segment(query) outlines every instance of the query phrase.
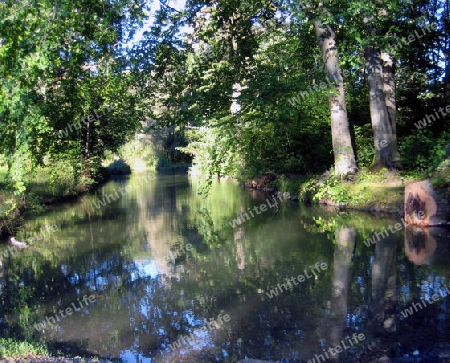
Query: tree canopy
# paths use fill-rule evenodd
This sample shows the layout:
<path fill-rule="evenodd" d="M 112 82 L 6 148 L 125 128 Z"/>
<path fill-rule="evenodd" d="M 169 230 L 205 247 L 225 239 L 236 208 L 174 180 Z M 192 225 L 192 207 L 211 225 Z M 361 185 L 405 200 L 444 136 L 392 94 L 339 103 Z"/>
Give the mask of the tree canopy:
<path fill-rule="evenodd" d="M 19 194 L 26 190 L 25 175 L 38 165 L 49 165 L 53 159 L 70 162 L 74 177 L 85 176 L 95 178 L 107 150 L 114 152 L 138 132 L 146 132 L 149 128 L 171 128 L 181 140 L 177 149 L 194 157 L 192 171 L 206 175 L 230 175 L 244 178 L 261 173 L 297 174 L 320 173 L 330 169 L 337 175 L 345 175 L 365 167 L 431 171 L 448 140 L 448 128 L 449 46 L 449 9 L 446 1 L 314 1 L 299 2 L 263 0 L 235 1 L 187 1 L 183 9 L 175 9 L 169 2 L 161 2 L 155 13 L 150 14 L 151 4 L 143 0 L 99 1 L 5 1 L 0 1 L 0 73 L 2 80 L 0 91 L 0 148 L 8 167 L 8 184 Z M 428 116 L 427 122 L 419 128 L 416 123 Z"/>

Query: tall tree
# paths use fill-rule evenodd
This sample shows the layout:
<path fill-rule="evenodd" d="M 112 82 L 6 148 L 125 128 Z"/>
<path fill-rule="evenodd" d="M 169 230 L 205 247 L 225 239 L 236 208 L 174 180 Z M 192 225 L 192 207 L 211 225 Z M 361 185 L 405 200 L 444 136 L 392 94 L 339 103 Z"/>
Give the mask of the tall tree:
<path fill-rule="evenodd" d="M 327 6 L 320 2 L 318 3 L 307 3 L 303 5 L 303 10 L 308 18 L 312 19 L 314 26 L 318 44 L 321 50 L 324 65 L 327 77 L 334 85 L 334 92 L 329 95 L 329 101 L 331 128 L 333 149 L 335 161 L 335 175 L 346 175 L 357 171 L 357 167 L 352 142 L 348 117 L 343 75 L 339 62 L 339 58 L 336 34 L 333 28 L 334 19 L 334 15 Z"/>
<path fill-rule="evenodd" d="M 369 90 L 370 100 L 370 112 L 372 124 L 375 148 L 375 156 L 372 168 L 379 169 L 383 167 L 394 168 L 393 152 L 394 142 L 394 135 L 392 125 L 390 121 L 388 109 L 386 103 L 384 91 L 383 66 L 383 62 L 381 56 L 381 51 L 373 46 L 368 46 L 365 50 L 366 65 L 368 73 Z"/>
<path fill-rule="evenodd" d="M 396 93 L 395 66 L 395 60 L 392 54 L 382 50 L 381 54 L 381 58 L 383 62 L 383 87 L 384 97 L 392 133 L 392 145 L 391 149 L 393 166 L 396 168 L 402 168 L 401 160 L 397 145 L 397 127 L 396 116 L 397 112 Z"/>
<path fill-rule="evenodd" d="M 336 43 L 336 35 L 330 24 L 324 24 L 322 20 L 315 18 L 314 25 L 318 42 L 321 49 L 327 75 L 334 84 L 336 93 L 329 95 L 329 101 L 331 126 L 333 149 L 335 160 L 335 171 L 336 175 L 344 175 L 355 172 L 357 168 L 352 144 L 345 97 L 344 82 L 341 69 L 339 65 L 338 51 Z"/>
<path fill-rule="evenodd" d="M 390 15 L 384 3 L 380 0 L 373 8 L 373 13 L 365 17 L 364 21 L 366 22 L 370 36 L 368 45 L 365 49 L 364 53 L 368 75 L 370 103 L 370 112 L 374 139 L 375 151 L 374 161 L 371 168 L 375 170 L 385 167 L 391 169 L 400 167 L 400 157 L 397 149 L 396 128 L 395 76 L 395 66 L 393 56 L 379 47 L 378 34 L 383 32 L 382 25 Z"/>

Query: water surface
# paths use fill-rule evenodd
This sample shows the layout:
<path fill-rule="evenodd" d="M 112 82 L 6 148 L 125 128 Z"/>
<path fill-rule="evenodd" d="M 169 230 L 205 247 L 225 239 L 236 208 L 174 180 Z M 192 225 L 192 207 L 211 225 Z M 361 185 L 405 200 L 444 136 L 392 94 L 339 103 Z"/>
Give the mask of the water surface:
<path fill-rule="evenodd" d="M 215 181 L 209 197 L 199 196 L 197 182 L 183 175 L 150 177 L 143 174 L 111 181 L 93 195 L 84 197 L 75 203 L 54 207 L 42 216 L 28 222 L 20 232 L 17 239 L 35 238 L 31 248 L 4 257 L 0 273 L 0 336 L 39 337 L 50 343 L 52 348 L 70 354 L 98 355 L 102 358 L 127 362 L 235 362 L 246 357 L 285 362 L 305 362 L 327 352 L 330 361 L 367 362 L 389 356 L 390 361 L 404 361 L 416 357 L 425 361 L 442 362 L 450 348 L 448 300 L 445 288 L 450 285 L 448 256 L 450 233 L 446 230 L 393 229 L 368 246 L 363 242 L 401 222 L 400 216 L 376 217 L 354 212 L 341 213 L 303 206 L 283 200 L 274 205 L 271 195 L 247 191 L 228 181 Z M 246 211 L 250 219 L 231 227 L 237 215 Z M 410 309 L 413 302 L 423 304 L 406 317 L 403 309 Z M 333 356 L 329 350 L 341 346 L 342 352 Z M 63 313 L 72 307 L 72 314 Z M 56 226 L 51 232 L 47 226 Z"/>

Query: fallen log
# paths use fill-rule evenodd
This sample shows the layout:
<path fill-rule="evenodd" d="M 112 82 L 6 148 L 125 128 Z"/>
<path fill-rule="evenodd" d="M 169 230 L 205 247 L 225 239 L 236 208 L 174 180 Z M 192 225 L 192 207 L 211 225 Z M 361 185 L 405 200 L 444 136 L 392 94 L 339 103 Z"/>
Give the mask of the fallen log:
<path fill-rule="evenodd" d="M 409 224 L 423 227 L 434 226 L 441 226 L 450 225 L 450 194 L 445 189 L 443 190 L 434 189 L 429 179 L 421 181 L 408 184 L 405 188 L 405 199 L 404 210 L 406 223 Z"/>

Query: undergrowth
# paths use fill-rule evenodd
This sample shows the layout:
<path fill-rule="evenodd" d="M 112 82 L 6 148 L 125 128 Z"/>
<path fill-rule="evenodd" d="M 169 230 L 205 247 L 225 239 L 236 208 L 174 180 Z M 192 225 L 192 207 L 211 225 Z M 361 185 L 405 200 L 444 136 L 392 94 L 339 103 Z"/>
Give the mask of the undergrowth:
<path fill-rule="evenodd" d="M 38 355 L 48 355 L 49 353 L 46 346 L 42 343 L 30 342 L 22 341 L 24 342 L 19 342 L 12 339 L 8 339 L 0 338 L 0 357 L 13 357 L 21 355 L 29 354 Z"/>

